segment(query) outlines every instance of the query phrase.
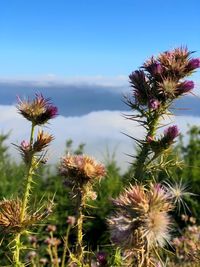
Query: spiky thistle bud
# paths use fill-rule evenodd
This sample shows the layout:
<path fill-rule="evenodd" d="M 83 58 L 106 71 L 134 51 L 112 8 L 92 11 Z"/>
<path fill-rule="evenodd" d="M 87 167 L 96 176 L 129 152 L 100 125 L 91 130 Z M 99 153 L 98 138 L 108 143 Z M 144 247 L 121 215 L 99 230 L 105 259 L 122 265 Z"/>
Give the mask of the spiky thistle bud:
<path fill-rule="evenodd" d="M 150 99 L 149 102 L 149 108 L 153 110 L 157 110 L 160 106 L 160 102 L 156 99 Z"/>
<path fill-rule="evenodd" d="M 33 151 L 36 152 L 40 152 L 48 146 L 50 142 L 54 139 L 53 136 L 47 133 L 44 133 L 44 131 L 39 131 L 37 137 L 37 138 L 33 145 Z"/>
<path fill-rule="evenodd" d="M 200 58 L 195 58 L 190 60 L 189 59 L 188 66 L 187 64 L 186 68 L 188 71 L 192 71 L 196 69 L 196 68 L 200 68 Z"/>
<path fill-rule="evenodd" d="M 27 230 L 30 226 L 39 222 L 45 218 L 46 218 L 44 210 L 43 213 L 41 209 L 41 208 L 36 211 L 32 213 L 28 213 L 26 210 L 25 212 L 23 220 L 21 218 L 22 202 L 18 197 L 17 199 L 13 199 L 9 200 L 5 199 L 4 200 L 0 202 L 0 227 L 4 233 L 19 233 L 23 231 L 25 229 Z"/>
<path fill-rule="evenodd" d="M 148 102 L 150 93 L 150 88 L 145 75 L 144 71 L 140 70 L 138 71 L 136 71 L 129 75 L 130 83 L 134 90 L 134 96 L 136 103 L 141 104 L 139 105 L 144 105 Z"/>
<path fill-rule="evenodd" d="M 190 92 L 193 88 L 194 90 L 194 82 L 192 81 L 183 81 L 185 82 L 180 83 L 177 88 L 176 93 L 177 96 L 180 95 Z"/>
<path fill-rule="evenodd" d="M 37 93 L 36 96 L 32 101 L 28 100 L 21 100 L 19 97 L 17 108 L 20 114 L 25 118 L 30 121 L 35 125 L 41 125 L 46 123 L 51 119 L 58 115 L 58 112 L 57 107 L 54 106 L 50 101 L 50 99 L 45 99 L 42 94 L 38 95 Z"/>
<path fill-rule="evenodd" d="M 164 135 L 164 136 L 161 141 L 162 142 L 165 144 L 169 145 L 173 143 L 175 138 L 179 136 L 180 133 L 177 126 L 176 125 L 172 125 L 174 126 L 171 126 L 166 129 L 165 128 Z"/>

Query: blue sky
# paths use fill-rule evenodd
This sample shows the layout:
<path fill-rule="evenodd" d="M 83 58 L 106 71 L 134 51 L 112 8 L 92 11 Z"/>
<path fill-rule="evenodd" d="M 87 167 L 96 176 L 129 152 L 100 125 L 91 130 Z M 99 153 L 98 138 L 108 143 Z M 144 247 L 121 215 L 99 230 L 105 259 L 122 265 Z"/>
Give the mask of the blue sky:
<path fill-rule="evenodd" d="M 200 25 L 199 20 L 200 0 L 187 1 L 173 0 L 156 0 L 152 1 L 126 0 L 32 0 L 0 0 L 0 77 L 26 77 L 51 74 L 64 77 L 71 76 L 93 76 L 98 75 L 107 76 L 128 75 L 133 69 L 138 67 L 147 57 L 182 44 L 187 44 L 190 50 L 198 50 L 197 57 L 200 53 Z"/>
<path fill-rule="evenodd" d="M 143 134 L 140 128 L 121 117 L 121 112 L 125 112 L 127 107 L 122 101 L 122 93 L 130 89 L 128 83 L 128 75 L 152 55 L 182 45 L 187 45 L 190 50 L 197 50 L 196 57 L 200 57 L 200 0 L 194 0 L 114 0 L 0 0 L 0 130 L 6 133 L 13 129 L 8 143 L 19 143 L 29 135 L 29 124 L 17 114 L 16 109 L 13 105 L 16 101 L 16 95 L 32 97 L 35 92 L 42 92 L 45 97 L 50 97 L 58 107 L 60 116 L 51 123 L 50 127 L 55 137 L 55 144 L 53 148 L 53 155 L 56 160 L 63 152 L 65 142 L 67 138 L 72 138 L 77 146 L 81 142 L 87 143 L 86 152 L 90 154 L 101 158 L 107 147 L 113 152 L 117 148 L 119 165 L 130 160 L 123 153 L 131 154 L 134 150 L 132 142 L 120 132 L 124 132 L 137 137 Z M 186 97 L 177 106 L 184 109 L 181 111 L 182 116 L 176 117 L 179 126 L 186 132 L 188 128 L 187 123 L 200 124 L 199 98 Z M 195 75 L 195 79 L 199 84 L 199 72 Z M 183 108 L 191 108 L 191 113 Z"/>

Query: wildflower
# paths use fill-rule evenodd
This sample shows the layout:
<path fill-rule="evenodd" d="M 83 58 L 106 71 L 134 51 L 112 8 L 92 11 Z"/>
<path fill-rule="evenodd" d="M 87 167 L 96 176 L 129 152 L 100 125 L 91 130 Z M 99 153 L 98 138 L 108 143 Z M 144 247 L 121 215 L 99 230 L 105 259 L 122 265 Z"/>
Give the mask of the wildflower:
<path fill-rule="evenodd" d="M 48 225 L 46 229 L 47 232 L 55 232 L 57 228 L 56 229 L 56 225 Z"/>
<path fill-rule="evenodd" d="M 30 161 L 32 154 L 32 150 L 31 146 L 29 142 L 25 140 L 23 140 L 20 145 L 20 146 L 14 144 L 17 148 L 21 155 L 23 160 L 24 160 L 25 163 L 28 163 Z"/>
<path fill-rule="evenodd" d="M 45 99 L 42 95 L 37 95 L 36 93 L 36 96 L 34 100 L 32 101 L 26 100 L 22 101 L 20 98 L 17 107 L 18 109 L 20 114 L 35 125 L 41 125 L 47 123 L 48 121 L 49 120 L 55 117 L 58 113 L 57 107 L 53 106 L 50 101 L 49 99 Z"/>
<path fill-rule="evenodd" d="M 76 219 L 74 216 L 68 216 L 67 219 L 67 224 L 68 224 L 73 227 L 75 225 Z"/>
<path fill-rule="evenodd" d="M 59 167 L 61 175 L 65 176 L 66 177 L 73 178 L 73 180 L 70 179 L 70 180 L 72 184 L 76 183 L 77 184 L 82 185 L 88 182 L 92 183 L 94 180 L 98 180 L 105 176 L 105 169 L 103 165 L 96 162 L 95 160 L 88 156 L 84 155 L 76 155 L 74 156 L 68 155 L 61 160 L 60 169 Z"/>
<path fill-rule="evenodd" d="M 42 132 L 44 131 L 39 131 L 37 137 L 37 138 L 33 145 L 33 151 L 35 152 L 39 152 L 41 151 L 48 146 L 51 141 L 53 140 L 53 136 L 47 133 Z"/>
<path fill-rule="evenodd" d="M 150 99 L 149 102 L 149 108 L 153 110 L 157 110 L 159 108 L 160 104 L 160 102 L 156 99 Z"/>
<path fill-rule="evenodd" d="M 45 239 L 44 243 L 46 243 L 48 245 L 55 246 L 59 246 L 61 244 L 61 240 L 60 239 L 51 237 L 50 239 L 49 237 Z"/>
<path fill-rule="evenodd" d="M 30 251 L 27 255 L 28 260 L 31 260 L 37 256 L 37 253 L 34 251 Z"/>
<path fill-rule="evenodd" d="M 37 242 L 37 238 L 35 236 L 31 235 L 30 236 L 29 234 L 28 239 L 31 244 L 36 244 Z"/>
<path fill-rule="evenodd" d="M 98 252 L 96 256 L 98 262 L 100 266 L 106 266 L 107 264 L 107 254 L 104 252 Z"/>
<path fill-rule="evenodd" d="M 190 92 L 194 87 L 194 82 L 192 81 L 185 81 L 181 83 L 180 83 L 177 88 L 176 93 L 177 97 L 179 95 L 183 95 L 182 94 Z"/>
<path fill-rule="evenodd" d="M 168 144 L 172 144 L 175 138 L 179 136 L 179 134 L 180 134 L 177 126 L 176 125 L 172 125 L 174 126 L 171 126 L 166 129 L 165 129 L 164 133 L 164 137 L 162 139 L 163 142 Z"/>
<path fill-rule="evenodd" d="M 39 261 L 40 264 L 45 265 L 48 263 L 48 262 L 47 258 L 41 258 Z"/>
<path fill-rule="evenodd" d="M 151 76 L 155 77 L 161 74 L 163 70 L 163 66 L 156 60 L 155 60 L 153 56 L 151 59 L 146 61 L 143 66 L 143 68 L 151 74 Z"/>
<path fill-rule="evenodd" d="M 131 85 L 134 89 L 134 96 L 138 104 L 145 105 L 148 101 L 150 93 L 150 88 L 145 75 L 144 71 L 140 70 L 141 71 L 136 71 L 134 72 L 129 76 Z"/>
<path fill-rule="evenodd" d="M 195 70 L 195 69 L 200 67 L 200 58 L 196 58 L 192 59 L 189 61 L 187 67 L 186 65 L 186 69 L 189 71 L 191 71 Z"/>
<path fill-rule="evenodd" d="M 117 210 L 116 214 L 110 218 L 108 220 L 112 241 L 119 246 L 127 250 L 135 251 L 142 248 L 144 242 L 148 244 L 149 248 L 157 245 L 162 246 L 168 241 L 170 237 L 169 233 L 171 226 L 171 221 L 168 212 L 173 209 L 169 195 L 165 188 L 158 184 L 151 184 L 148 189 L 143 186 L 132 186 L 124 191 L 117 199 L 113 200 L 114 205 Z"/>

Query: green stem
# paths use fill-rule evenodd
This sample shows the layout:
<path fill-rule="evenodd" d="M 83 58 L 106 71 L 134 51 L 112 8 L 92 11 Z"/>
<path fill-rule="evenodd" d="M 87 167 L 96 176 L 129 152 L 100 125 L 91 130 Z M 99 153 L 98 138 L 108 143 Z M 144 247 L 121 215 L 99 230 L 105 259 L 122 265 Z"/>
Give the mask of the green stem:
<path fill-rule="evenodd" d="M 22 202 L 22 205 L 21 215 L 20 217 L 22 222 L 24 219 L 24 217 L 28 202 L 31 187 L 33 171 L 34 167 L 33 164 L 33 160 L 34 156 L 32 152 L 30 159 L 30 161 L 28 165 L 27 171 L 26 178 L 25 177 L 26 182 L 24 194 Z M 34 135 L 34 130 L 35 126 L 33 123 L 31 128 L 30 145 L 31 149 L 32 147 Z"/>
<path fill-rule="evenodd" d="M 23 222 L 25 216 L 26 208 L 27 210 L 28 201 L 30 193 L 32 180 L 33 171 L 34 167 L 33 166 L 33 161 L 34 155 L 32 152 L 31 155 L 30 160 L 27 167 L 27 172 L 25 176 L 25 182 L 26 180 L 24 195 L 23 195 L 21 212 L 20 217 L 20 221 Z M 25 266 L 20 262 L 20 255 L 21 245 L 22 245 L 20 240 L 21 236 L 21 233 L 18 233 L 15 238 L 14 240 L 15 242 L 15 250 L 13 254 L 13 262 L 15 267 L 21 266 Z M 32 123 L 30 139 L 30 148 L 32 148 L 33 141 L 34 135 L 34 131 L 35 125 Z"/>
<path fill-rule="evenodd" d="M 151 117 L 148 125 L 148 129 L 145 140 L 142 147 L 140 152 L 138 156 L 137 155 L 137 160 L 135 164 L 136 167 L 135 170 L 134 178 L 139 181 L 141 181 L 144 177 L 146 162 L 146 160 L 151 149 L 149 143 L 146 142 L 148 136 L 152 137 L 153 138 L 155 136 L 158 123 L 159 119 L 159 113 L 155 113 L 153 117 L 152 118 Z"/>
<path fill-rule="evenodd" d="M 77 200 L 78 200 L 77 215 L 77 238 L 76 255 L 78 260 L 82 265 L 83 263 L 83 256 L 84 252 L 83 243 L 83 217 L 84 217 L 83 213 L 83 209 L 85 205 L 85 194 L 83 189 L 80 189 L 78 193 Z"/>
<path fill-rule="evenodd" d="M 66 254 L 68 249 L 68 243 L 69 235 L 71 228 L 71 227 L 69 224 L 66 231 L 66 233 L 64 245 L 64 249 L 62 259 L 61 267 L 65 267 Z"/>

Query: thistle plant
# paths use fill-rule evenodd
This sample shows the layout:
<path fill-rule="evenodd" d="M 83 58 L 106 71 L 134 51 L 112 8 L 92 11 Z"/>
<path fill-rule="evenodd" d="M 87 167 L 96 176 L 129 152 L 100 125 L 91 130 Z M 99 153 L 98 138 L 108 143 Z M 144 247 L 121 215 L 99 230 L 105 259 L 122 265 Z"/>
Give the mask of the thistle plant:
<path fill-rule="evenodd" d="M 61 175 L 65 177 L 65 182 L 71 189 L 73 193 L 73 196 L 76 200 L 76 216 L 75 214 L 76 222 L 76 234 L 77 238 L 75 250 L 74 254 L 70 252 L 71 261 L 75 263 L 79 266 L 84 266 L 84 255 L 83 232 L 83 223 L 85 216 L 84 211 L 87 205 L 87 200 L 96 198 L 96 192 L 93 191 L 93 187 L 94 183 L 100 180 L 105 174 L 105 169 L 103 165 L 98 163 L 90 157 L 85 155 L 66 155 L 61 161 L 59 169 Z"/>
<path fill-rule="evenodd" d="M 196 69 L 200 67 L 200 58 L 191 58 L 192 53 L 187 48 L 182 47 L 162 53 L 156 57 L 152 57 L 144 63 L 140 69 L 135 71 L 129 76 L 132 89 L 131 96 L 126 96 L 126 104 L 134 111 L 133 115 L 127 117 L 140 123 L 146 131 L 145 137 L 143 140 L 135 139 L 139 147 L 139 152 L 136 158 L 135 166 L 134 179 L 141 180 L 145 178 L 146 172 L 151 163 L 161 157 L 161 164 L 163 164 L 163 157 L 169 150 L 175 139 L 179 134 L 178 126 L 171 126 L 165 130 L 163 136 L 157 137 L 157 131 L 162 125 L 161 123 L 164 117 L 172 115 L 170 108 L 176 99 L 181 97 L 191 92 L 194 87 L 194 82 L 190 80 L 185 80 L 185 78 L 193 73 Z"/>
<path fill-rule="evenodd" d="M 31 122 L 31 132 L 29 141 L 23 140 L 20 145 L 15 145 L 20 153 L 26 166 L 26 171 L 24 183 L 24 191 L 21 198 L 6 200 L 6 199 L 0 202 L 0 225 L 3 229 L 4 233 L 11 233 L 15 235 L 14 241 L 10 243 L 13 244 L 13 266 L 17 267 L 26 266 L 21 262 L 20 255 L 20 251 L 25 248 L 21 240 L 21 235 L 27 232 L 30 226 L 39 222 L 47 216 L 52 210 L 52 202 L 45 207 L 39 207 L 34 211 L 29 208 L 29 202 L 31 195 L 31 190 L 34 182 L 33 179 L 38 167 L 42 164 L 46 162 L 46 154 L 45 150 L 53 139 L 53 136 L 39 129 L 36 139 L 34 135 L 36 126 L 42 126 L 57 115 L 57 108 L 50 103 L 48 99 L 46 99 L 41 95 L 36 95 L 35 99 L 31 101 L 29 100 L 21 100 L 20 98 L 17 107 L 20 114 L 25 118 Z"/>
<path fill-rule="evenodd" d="M 129 76 L 132 89 L 132 95 L 126 97 L 126 103 L 135 113 L 126 117 L 137 122 L 146 130 L 145 136 L 142 140 L 133 138 L 137 143 L 139 147 L 139 151 L 134 164 L 133 180 L 134 184 L 129 186 L 119 197 L 113 200 L 113 204 L 115 208 L 116 212 L 108 218 L 108 224 L 112 242 L 122 250 L 125 261 L 128 261 L 128 266 L 145 267 L 156 266 L 158 259 L 161 265 L 161 258 L 158 252 L 170 241 L 170 231 L 172 227 L 172 219 L 170 215 L 177 205 L 184 204 L 183 197 L 190 195 L 185 189 L 185 185 L 177 182 L 174 186 L 168 181 L 162 185 L 156 181 L 157 175 L 160 170 L 164 170 L 167 174 L 169 168 L 174 166 L 179 167 L 181 162 L 173 158 L 168 161 L 168 156 L 172 150 L 172 146 L 180 132 L 176 125 L 170 126 L 164 130 L 163 134 L 158 136 L 158 130 L 163 126 L 162 121 L 166 116 L 172 115 L 170 108 L 176 99 L 191 92 L 194 87 L 194 82 L 189 80 L 184 79 L 193 73 L 196 69 L 200 67 L 200 58 L 191 58 L 192 53 L 187 48 L 182 47 L 162 53 L 156 57 L 152 57 L 144 63 L 140 69 L 135 71 Z"/>

